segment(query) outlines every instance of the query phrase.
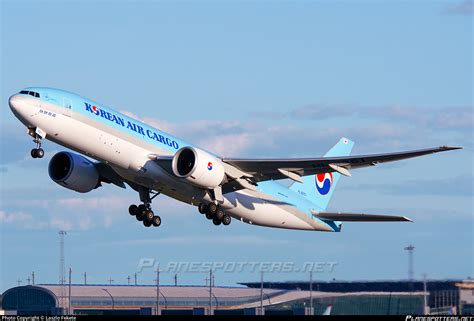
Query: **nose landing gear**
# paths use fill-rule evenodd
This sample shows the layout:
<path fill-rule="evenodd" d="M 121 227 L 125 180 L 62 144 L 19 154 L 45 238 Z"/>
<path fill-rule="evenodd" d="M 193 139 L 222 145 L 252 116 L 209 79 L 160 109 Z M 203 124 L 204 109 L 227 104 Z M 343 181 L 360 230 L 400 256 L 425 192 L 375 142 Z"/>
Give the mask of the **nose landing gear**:
<path fill-rule="evenodd" d="M 31 149 L 31 154 L 32 158 L 42 158 L 44 155 L 44 151 L 41 147 L 44 133 L 41 129 L 38 128 L 34 129 L 30 128 L 29 130 L 28 128 L 28 134 L 33 137 L 33 141 L 36 145 L 36 148 Z"/>

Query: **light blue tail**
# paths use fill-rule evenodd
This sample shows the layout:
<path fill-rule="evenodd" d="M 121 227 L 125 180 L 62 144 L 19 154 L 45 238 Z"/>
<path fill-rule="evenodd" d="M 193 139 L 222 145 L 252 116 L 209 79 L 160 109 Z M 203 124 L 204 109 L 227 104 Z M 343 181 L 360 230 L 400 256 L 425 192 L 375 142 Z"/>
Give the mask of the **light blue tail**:
<path fill-rule="evenodd" d="M 303 183 L 295 183 L 289 188 L 301 195 L 303 195 L 317 206 L 319 210 L 324 210 L 326 209 L 341 175 L 337 172 L 333 172 L 329 173 L 324 173 L 315 175 L 303 176 Z M 330 149 L 323 157 L 349 156 L 355 143 L 346 138 L 341 138 L 339 142 Z"/>

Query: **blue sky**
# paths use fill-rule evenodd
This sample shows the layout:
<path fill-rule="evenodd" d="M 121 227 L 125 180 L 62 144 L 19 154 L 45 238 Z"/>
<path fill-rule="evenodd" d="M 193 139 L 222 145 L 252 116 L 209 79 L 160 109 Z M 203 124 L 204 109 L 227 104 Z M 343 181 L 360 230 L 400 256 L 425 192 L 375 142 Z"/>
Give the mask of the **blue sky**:
<path fill-rule="evenodd" d="M 407 277 L 407 257 L 402 248 L 410 243 L 415 244 L 415 277 L 427 273 L 430 278 L 463 278 L 473 276 L 473 89 L 472 1 L 324 2 L 320 1 L 274 2 L 136 2 L 2 1 L 1 6 L 1 55 L 2 63 L 0 125 L 1 144 L 0 165 L 0 292 L 16 284 L 17 278 L 24 281 L 34 269 L 38 282 L 50 283 L 58 281 L 58 229 L 66 229 L 66 265 L 72 267 L 75 283 L 86 270 L 92 283 L 106 283 L 110 276 L 116 283 L 126 283 L 126 277 L 135 273 L 140 258 L 156 258 L 163 266 L 172 261 L 231 262 L 292 262 L 300 267 L 305 262 L 338 262 L 334 270 L 315 275 L 320 280 L 397 279 Z M 73 91 L 135 116 L 198 145 L 227 156 L 256 157 L 320 156 L 344 135 L 356 141 L 355 154 L 449 145 L 465 146 L 463 150 L 355 171 L 352 178 L 341 180 L 330 206 L 333 210 L 409 215 L 415 223 L 345 223 L 342 233 L 322 233 L 261 228 L 234 222 L 228 227 L 214 227 L 191 207 L 160 196 L 153 205 L 164 221 L 159 229 L 145 228 L 126 213 L 129 204 L 138 202 L 138 197 L 131 189 L 121 190 L 109 185 L 84 195 L 59 187 L 48 178 L 47 165 L 51 156 L 64 148 L 46 141 L 46 158 L 32 161 L 28 155 L 33 144 L 7 106 L 8 96 L 27 86 L 51 86 Z M 216 285 L 230 285 L 259 278 L 258 272 L 228 273 L 217 271 Z M 306 280 L 307 273 L 267 273 L 266 280 Z M 205 273 L 180 273 L 180 283 L 204 284 Z M 153 272 L 147 269 L 139 274 L 140 283 L 152 283 Z M 163 283 L 172 283 L 173 273 L 162 274 Z"/>

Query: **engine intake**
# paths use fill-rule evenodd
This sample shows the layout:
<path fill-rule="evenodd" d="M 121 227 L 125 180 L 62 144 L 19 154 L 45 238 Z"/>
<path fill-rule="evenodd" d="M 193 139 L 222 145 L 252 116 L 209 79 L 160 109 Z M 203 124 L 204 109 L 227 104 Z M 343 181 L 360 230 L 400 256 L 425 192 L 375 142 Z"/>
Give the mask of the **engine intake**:
<path fill-rule="evenodd" d="M 221 184 L 225 178 L 225 170 L 221 160 L 202 150 L 192 147 L 184 147 L 177 151 L 172 161 L 172 169 L 174 174 L 178 177 L 183 178 L 197 186 L 208 189 L 213 189 Z"/>
<path fill-rule="evenodd" d="M 49 175 L 52 180 L 62 186 L 78 192 L 85 193 L 90 191 L 98 187 L 100 182 L 100 176 L 93 162 L 80 155 L 68 152 L 60 152 L 55 154 L 50 161 L 48 169 Z"/>

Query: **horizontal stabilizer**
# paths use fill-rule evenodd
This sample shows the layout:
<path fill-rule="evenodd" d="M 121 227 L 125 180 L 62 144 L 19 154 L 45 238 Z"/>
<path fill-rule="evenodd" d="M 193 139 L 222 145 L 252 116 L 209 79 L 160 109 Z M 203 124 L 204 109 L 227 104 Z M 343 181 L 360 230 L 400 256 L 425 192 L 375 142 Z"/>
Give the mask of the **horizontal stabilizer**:
<path fill-rule="evenodd" d="M 313 212 L 313 216 L 325 220 L 339 221 L 366 222 L 376 222 L 399 221 L 405 221 L 412 222 L 412 220 L 404 216 L 381 215 L 377 214 L 350 213 L 323 212 Z"/>

